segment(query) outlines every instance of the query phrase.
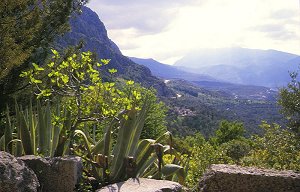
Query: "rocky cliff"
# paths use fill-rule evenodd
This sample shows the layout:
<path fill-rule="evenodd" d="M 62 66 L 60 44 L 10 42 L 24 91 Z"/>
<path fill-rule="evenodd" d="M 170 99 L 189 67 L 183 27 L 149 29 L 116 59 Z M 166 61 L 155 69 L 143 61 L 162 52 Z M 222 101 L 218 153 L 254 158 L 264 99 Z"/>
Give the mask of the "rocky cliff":
<path fill-rule="evenodd" d="M 107 31 L 104 25 L 99 18 L 97 14 L 87 7 L 83 7 L 82 14 L 73 15 L 70 21 L 71 31 L 67 33 L 62 37 L 57 40 L 56 45 L 57 49 L 62 49 L 68 46 L 73 46 L 78 44 L 82 40 L 85 42 L 83 47 L 83 51 L 89 50 L 95 52 L 100 58 L 107 59 L 111 59 L 110 63 L 107 68 L 114 68 L 118 70 L 118 76 L 126 79 L 130 79 L 140 83 L 146 87 L 153 87 L 157 90 L 159 95 L 164 96 L 169 96 L 174 95 L 165 85 L 161 80 L 153 76 L 148 68 L 137 64 L 132 61 L 127 57 L 123 56 L 117 45 L 113 41 L 108 38 Z"/>

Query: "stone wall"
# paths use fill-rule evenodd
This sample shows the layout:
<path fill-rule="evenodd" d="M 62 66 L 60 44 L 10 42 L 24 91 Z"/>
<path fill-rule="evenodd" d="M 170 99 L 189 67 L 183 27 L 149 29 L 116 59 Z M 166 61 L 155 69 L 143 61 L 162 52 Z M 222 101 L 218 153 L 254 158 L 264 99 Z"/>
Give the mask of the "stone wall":
<path fill-rule="evenodd" d="M 199 191 L 212 192 L 216 192 L 220 191 L 225 192 L 300 192 L 300 174 L 292 171 L 280 171 L 265 169 L 260 169 L 252 167 L 244 167 L 233 165 L 227 165 L 219 164 L 217 165 L 212 165 L 208 170 L 199 183 Z"/>
<path fill-rule="evenodd" d="M 0 192 L 20 192 L 24 191 L 29 192 L 43 191 L 44 192 L 72 192 L 81 176 L 82 170 L 82 163 L 80 157 L 68 157 L 44 158 L 33 156 L 25 156 L 17 158 L 5 152 L 0 151 Z M 228 165 L 218 164 L 210 167 L 199 183 L 199 191 L 212 192 L 294 192 L 300 192 L 300 174 L 292 171 L 280 171 L 265 169 L 260 169 L 252 167 L 242 167 L 234 165 Z M 139 191 L 156 192 L 183 191 L 182 186 L 175 182 L 160 180 L 154 180 L 142 178 L 128 179 L 127 181 L 109 185 L 98 190 L 100 192 L 110 191 L 127 192 Z"/>
<path fill-rule="evenodd" d="M 25 165 L 23 161 L 17 160 L 15 157 L 8 153 L 1 151 L 0 152 L 0 192 L 24 192 L 22 191 L 31 192 L 36 192 L 39 186 L 39 182 L 34 172 Z"/>
<path fill-rule="evenodd" d="M 24 156 L 16 158 L 8 153 L 0 151 L 0 192 L 24 192 L 22 191 L 31 192 L 41 191 L 44 192 L 73 192 L 82 174 L 82 165 L 81 158 L 72 156 L 66 157 L 44 158 L 31 155 L 29 156 Z"/>
<path fill-rule="evenodd" d="M 81 158 L 73 156 L 60 157 L 48 158 L 44 158 L 36 156 L 31 155 L 23 156 L 17 159 L 24 161 L 27 166 L 35 172 L 40 183 L 40 189 L 44 192 L 51 192 L 55 191 L 64 192 L 73 192 L 77 183 L 78 183 L 81 176 L 82 169 L 82 165 Z"/>

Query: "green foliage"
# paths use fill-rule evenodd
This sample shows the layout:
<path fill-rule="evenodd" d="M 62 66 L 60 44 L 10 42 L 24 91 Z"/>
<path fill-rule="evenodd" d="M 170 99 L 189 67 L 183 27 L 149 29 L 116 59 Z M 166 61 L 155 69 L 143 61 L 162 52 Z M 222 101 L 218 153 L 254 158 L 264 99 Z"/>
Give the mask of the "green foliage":
<path fill-rule="evenodd" d="M 292 73 L 290 73 L 290 75 L 292 79 L 288 86 L 281 89 L 280 88 L 280 92 L 278 102 L 282 107 L 282 112 L 288 120 L 289 122 L 289 126 L 300 138 L 300 104 L 299 106 L 300 100 L 300 83 L 297 79 L 298 75 L 297 71 Z"/>
<path fill-rule="evenodd" d="M 14 1 L 6 0 L 0 1 L 0 13 L 1 17 L 0 26 L 0 52 L 1 56 L 0 63 L 0 99 L 2 102 L 0 105 L 0 110 L 2 111 L 9 100 L 9 96 L 25 86 L 19 77 L 18 77 L 21 71 L 28 68 L 29 64 L 33 61 L 39 63 L 43 63 L 49 53 L 48 51 L 51 44 L 56 37 L 69 29 L 68 21 L 72 12 L 79 10 L 82 5 L 87 1 L 83 0 L 52 0 L 51 2 L 44 0 L 18 0 Z M 18 94 L 24 94 L 22 92 Z"/>
<path fill-rule="evenodd" d="M 262 93 L 266 92 L 265 88 L 249 86 L 245 93 L 243 86 L 233 87 L 228 87 L 224 92 L 221 87 L 218 86 L 214 88 L 208 87 L 205 88 L 205 83 L 203 84 L 199 82 L 199 86 L 180 80 L 172 80 L 165 84 L 176 93 L 182 96 L 181 97 L 164 99 L 164 101 L 170 108 L 170 113 L 168 113 L 168 128 L 176 135 L 185 136 L 195 134 L 196 132 L 200 132 L 206 137 L 212 136 L 215 130 L 218 129 L 220 121 L 224 119 L 231 121 L 242 121 L 246 130 L 246 136 L 250 136 L 253 134 L 262 134 L 262 130 L 258 127 L 263 119 L 269 122 L 276 122 L 282 126 L 285 122 L 284 118 L 279 112 L 279 108 L 274 98 L 277 98 L 277 93 L 273 92 L 267 95 L 267 98 L 262 97 Z M 181 116 L 176 113 L 176 108 L 192 110 L 193 115 Z M 233 90 L 230 88 L 233 88 L 238 97 L 236 99 L 232 94 L 228 94 Z M 256 95 L 260 93 L 260 97 L 252 97 Z"/>
<path fill-rule="evenodd" d="M 251 148 L 251 144 L 249 140 L 244 138 L 238 138 L 240 139 L 236 139 L 226 142 L 228 143 L 223 143 L 220 147 L 224 152 L 226 156 L 227 156 L 233 160 L 235 164 L 240 164 L 240 160 L 244 157 L 250 152 Z"/>
<path fill-rule="evenodd" d="M 186 180 L 186 185 L 190 188 L 196 188 L 199 181 L 199 179 L 204 173 L 207 168 L 212 164 L 223 163 L 227 163 L 231 162 L 229 158 L 225 155 L 221 149 L 221 148 L 211 145 L 210 142 L 206 141 L 204 137 L 199 133 L 198 133 L 194 135 L 196 136 L 190 136 L 186 137 L 185 142 L 189 145 L 188 149 L 190 152 L 189 168 Z"/>
<path fill-rule="evenodd" d="M 144 129 L 142 134 L 142 138 L 156 138 L 167 131 L 165 124 L 165 109 L 163 103 L 157 101 L 154 90 L 148 90 L 136 84 L 130 80 L 123 83 L 123 81 L 115 81 L 112 78 L 110 82 L 103 82 L 101 74 L 101 67 L 108 64 L 110 60 L 101 59 L 101 63 L 97 62 L 94 55 L 90 52 L 84 52 L 80 54 L 70 54 L 70 56 L 61 56 L 57 51 L 52 50 L 54 55 L 51 61 L 45 67 L 41 67 L 34 64 L 31 70 L 23 72 L 21 76 L 26 77 L 32 85 L 38 98 L 51 99 L 57 102 L 61 102 L 67 109 L 71 111 L 72 119 L 72 132 L 84 123 L 99 122 L 102 126 L 110 122 L 121 111 L 135 108 L 139 109 L 143 103 L 143 98 L 147 97 L 151 104 L 150 104 Z"/>
<path fill-rule="evenodd" d="M 156 93 L 154 89 L 144 89 L 140 91 L 142 95 L 147 95 L 147 99 L 148 99 L 150 103 L 145 123 L 144 128 L 141 134 L 141 138 L 143 139 L 150 138 L 152 139 L 157 138 L 166 132 L 167 132 L 166 119 L 166 115 L 167 109 L 164 103 L 158 100 L 154 93 Z"/>
<path fill-rule="evenodd" d="M 68 137 L 67 133 L 70 129 L 71 122 L 70 115 L 70 111 L 63 110 L 63 114 L 60 114 L 61 110 L 59 105 L 56 106 L 56 111 L 51 111 L 49 101 L 45 106 L 41 106 L 40 101 L 38 101 L 35 110 L 30 103 L 30 107 L 24 110 L 19 109 L 22 108 L 16 104 L 15 114 L 16 113 L 15 119 L 9 115 L 9 111 L 7 108 L 6 115 L 6 122 L 5 133 L 1 139 L 4 142 L 1 145 L 1 150 L 9 152 L 17 156 L 24 155 L 31 155 L 54 156 L 60 156 L 64 155 L 67 150 L 68 145 Z"/>
<path fill-rule="evenodd" d="M 140 140 L 140 136 L 146 120 L 147 111 L 152 101 L 146 100 L 141 110 L 139 111 L 134 108 L 126 112 L 126 118 L 122 118 L 119 122 L 114 119 L 108 127 L 107 127 L 103 138 L 97 142 L 94 142 L 87 134 L 77 129 L 75 134 L 83 138 L 83 142 L 77 143 L 75 150 L 76 154 L 82 156 L 89 164 L 87 172 L 98 180 L 103 185 L 117 182 L 125 180 L 131 177 L 146 177 L 159 178 L 163 177 L 167 178 L 171 175 L 176 174 L 179 182 L 183 183 L 185 175 L 181 166 L 170 164 L 164 164 L 163 159 L 163 155 L 171 151 L 170 145 L 162 145 L 161 143 L 167 142 L 166 138 L 171 137 L 169 132 L 160 136 L 157 140 L 147 139 Z M 117 137 L 115 141 L 112 136 L 113 132 L 117 132 Z M 121 118 L 124 115 L 120 115 Z"/>
<path fill-rule="evenodd" d="M 248 166 L 255 166 L 259 167 L 281 169 L 300 170 L 300 143 L 295 134 L 287 130 L 283 129 L 277 124 L 270 125 L 264 122 L 261 127 L 265 132 L 264 136 L 255 136 L 253 139 L 253 146 L 248 156 L 244 157 L 242 160 L 242 164 Z"/>
<path fill-rule="evenodd" d="M 109 118 L 114 118 L 120 111 L 137 107 L 139 101 L 141 100 L 140 93 L 133 89 L 130 89 L 128 93 L 117 88 L 115 82 L 103 82 L 100 72 L 100 67 L 110 61 L 106 60 L 101 60 L 101 64 L 97 62 L 94 55 L 90 52 L 85 52 L 65 57 L 61 57 L 57 51 L 53 50 L 52 51 L 54 55 L 51 61 L 44 67 L 39 67 L 34 64 L 32 69 L 21 74 L 21 76 L 26 77 L 33 86 L 37 98 L 50 99 L 57 102 L 61 102 L 67 109 L 71 111 L 72 119 L 72 132 L 81 124 L 87 122 L 101 122 Z"/>
<path fill-rule="evenodd" d="M 225 120 L 220 123 L 219 129 L 215 131 L 215 136 L 207 139 L 207 141 L 204 136 L 198 133 L 193 136 L 187 136 L 183 141 L 179 142 L 183 149 L 181 150 L 183 154 L 189 156 L 189 165 L 188 172 L 186 180 L 186 185 L 191 188 L 196 187 L 199 180 L 202 176 L 208 167 L 212 164 L 225 163 L 240 163 L 241 159 L 249 153 L 251 145 L 251 142 L 247 139 L 243 137 L 244 129 L 242 123 L 225 121 Z"/>
<path fill-rule="evenodd" d="M 42 67 L 34 63 L 31 69 L 22 73 L 21 76 L 27 78 L 37 98 L 48 101 L 59 103 L 70 112 L 69 117 L 70 117 L 68 134 L 61 137 L 55 140 L 58 144 L 63 143 L 70 143 L 70 149 L 74 153 L 83 157 L 86 163 L 86 173 L 94 177 L 103 185 L 114 182 L 137 176 L 146 177 L 173 179 L 183 182 L 185 175 L 182 167 L 174 164 L 165 164 L 163 161 L 163 154 L 174 150 L 169 144 L 165 137 L 170 135 L 170 133 L 164 134 L 166 132 L 165 119 L 165 109 L 163 104 L 157 101 L 153 90 L 148 90 L 137 85 L 132 81 L 116 80 L 112 78 L 108 81 L 104 82 L 101 75 L 101 66 L 109 64 L 109 60 L 102 59 L 101 63 L 97 62 L 94 55 L 90 52 L 86 52 L 62 56 L 56 51 L 52 49 L 53 55 L 52 60 Z M 45 116 L 44 119 L 37 118 L 42 122 L 46 122 L 54 124 L 60 123 L 63 118 L 60 113 L 51 120 Z M 111 74 L 117 71 L 108 69 Z M 39 141 L 45 140 L 38 135 Z M 64 133 L 63 131 L 58 131 L 57 134 Z M 49 143 L 43 143 L 43 145 L 49 146 Z M 47 115 L 50 110 L 44 111 Z M 142 134 L 144 140 L 140 140 Z M 45 132 L 52 128 L 48 127 Z M 151 138 L 158 138 L 156 141 Z M 167 143 L 163 146 L 161 143 Z M 60 147 L 58 151 L 62 151 Z"/>
<path fill-rule="evenodd" d="M 242 138 L 245 132 L 245 127 L 244 129 L 243 123 L 237 122 L 231 122 L 224 120 L 220 122 L 219 127 L 220 128 L 215 131 L 215 136 L 211 138 L 211 141 L 212 143 L 220 145 L 220 144 L 228 142 L 232 140 Z"/>

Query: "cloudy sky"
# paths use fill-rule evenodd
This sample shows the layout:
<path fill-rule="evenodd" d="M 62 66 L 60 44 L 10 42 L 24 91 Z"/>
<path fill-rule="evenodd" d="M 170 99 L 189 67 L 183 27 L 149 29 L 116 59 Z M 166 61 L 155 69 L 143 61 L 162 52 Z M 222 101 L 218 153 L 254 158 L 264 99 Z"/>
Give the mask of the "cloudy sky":
<path fill-rule="evenodd" d="M 90 0 L 89 7 L 96 12 L 104 23 L 108 31 L 109 36 L 119 47 L 124 55 L 145 58 L 153 58 L 164 63 L 171 64 L 182 57 L 191 50 L 202 48 L 239 47 L 266 49 L 274 49 L 293 53 L 300 54 L 300 0 Z"/>

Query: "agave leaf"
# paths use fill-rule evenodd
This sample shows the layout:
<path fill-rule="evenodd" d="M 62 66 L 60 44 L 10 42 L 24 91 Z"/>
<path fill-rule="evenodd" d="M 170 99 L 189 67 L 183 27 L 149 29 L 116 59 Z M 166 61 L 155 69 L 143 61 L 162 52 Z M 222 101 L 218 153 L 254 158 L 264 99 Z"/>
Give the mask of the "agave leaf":
<path fill-rule="evenodd" d="M 135 157 L 137 161 L 140 161 L 144 155 L 149 150 L 151 146 L 151 144 L 154 144 L 155 142 L 155 140 L 151 139 L 144 139 L 140 141 L 137 148 L 136 152 L 136 156 Z M 150 150 L 153 151 L 153 150 L 154 149 Z"/>
<path fill-rule="evenodd" d="M 45 154 L 45 151 L 47 144 L 46 145 L 47 140 L 46 135 L 46 129 L 47 129 L 45 121 L 45 115 L 43 109 L 39 100 L 37 102 L 38 123 L 38 125 L 37 134 L 39 146 L 38 145 L 39 151 L 39 153 Z"/>
<path fill-rule="evenodd" d="M 33 151 L 31 142 L 31 138 L 29 129 L 28 124 L 26 121 L 25 116 L 23 112 L 20 112 L 20 114 L 19 118 L 20 124 L 21 138 L 24 151 L 26 155 L 30 155 L 34 154 Z"/>
<path fill-rule="evenodd" d="M 46 146 L 45 144 L 45 149 L 42 151 L 46 152 L 44 154 L 48 156 L 51 155 L 52 148 L 51 144 L 52 132 L 52 123 L 51 118 L 52 120 L 51 113 L 51 109 L 49 101 L 48 101 L 46 105 L 45 114 L 44 119 L 45 117 L 45 130 L 44 134 L 45 134 L 44 138 L 47 140 L 45 142 Z"/>
<path fill-rule="evenodd" d="M 91 153 L 95 155 L 101 153 L 104 149 L 104 137 L 103 139 L 99 140 L 91 150 Z M 105 138 L 106 133 L 105 132 L 104 136 Z"/>
<path fill-rule="evenodd" d="M 113 119 L 110 124 L 106 129 L 104 137 L 104 149 L 103 154 L 106 156 L 110 157 L 110 153 L 113 141 L 112 143 L 112 131 L 115 125 L 119 123 L 119 120 L 117 119 Z"/>
<path fill-rule="evenodd" d="M 61 129 L 59 126 L 60 125 L 55 125 L 53 126 L 52 135 L 52 147 L 51 156 L 54 156 L 55 153 L 58 145 L 59 137 Z M 57 102 L 56 107 L 56 111 L 55 115 L 59 117 L 60 115 L 60 107 L 59 102 Z"/>
<path fill-rule="evenodd" d="M 147 115 L 150 103 L 148 99 L 146 98 L 143 106 L 140 112 L 139 113 L 138 118 L 137 116 L 136 124 L 133 130 L 133 134 L 131 138 L 129 154 L 127 155 L 131 156 L 135 156 L 136 151 L 137 147 L 140 137 L 141 133 L 143 129 L 146 118 L 146 114 Z"/>
<path fill-rule="evenodd" d="M 118 122 L 115 118 L 106 129 L 102 139 L 98 141 L 95 145 L 91 150 L 92 154 L 96 155 L 98 154 L 102 154 L 108 157 L 110 157 L 110 154 L 112 142 L 111 138 L 112 136 L 112 129 Z"/>
<path fill-rule="evenodd" d="M 150 168 L 153 166 L 155 166 L 155 171 L 157 171 L 158 167 L 159 166 L 155 165 L 155 161 L 157 160 L 157 157 L 155 153 L 152 153 L 149 159 L 141 164 L 141 168 L 139 168 L 137 173 L 137 177 L 147 177 L 151 175 L 152 175 L 152 173 Z"/>
<path fill-rule="evenodd" d="M 19 113 L 20 109 L 19 111 L 19 107 L 15 99 L 15 103 L 16 119 L 16 138 L 21 141 L 21 137 L 20 124 L 18 120 L 20 119 L 19 116 L 20 116 Z M 15 156 L 21 156 L 23 152 L 23 147 L 21 142 L 20 142 L 16 144 L 15 150 L 14 152 Z"/>
<path fill-rule="evenodd" d="M 140 172 L 144 172 L 144 171 L 147 166 L 143 169 L 143 168 L 147 162 L 147 161 L 151 156 L 154 151 L 154 149 L 151 145 L 156 141 L 149 139 L 145 139 L 141 141 L 140 142 L 137 151 L 136 155 L 137 153 L 136 162 L 137 160 L 136 174 L 139 175 L 142 173 Z"/>
<path fill-rule="evenodd" d="M 3 135 L 0 139 L 0 151 L 6 151 L 5 148 L 5 135 Z"/>
<path fill-rule="evenodd" d="M 89 157 L 92 157 L 91 148 L 91 146 L 87 138 L 85 133 L 81 130 L 75 130 L 74 135 L 75 136 L 79 135 L 79 136 L 83 137 L 84 143 L 86 147 Z"/>
<path fill-rule="evenodd" d="M 12 153 L 12 146 L 9 147 L 8 144 L 12 139 L 12 135 L 13 129 L 10 118 L 9 114 L 9 110 L 7 105 L 6 114 L 6 124 L 4 132 L 4 139 L 3 143 L 4 145 L 4 149 L 2 150 L 8 151 L 6 152 Z"/>
<path fill-rule="evenodd" d="M 185 176 L 184 168 L 181 166 L 174 164 L 166 164 L 162 169 L 161 171 L 163 175 L 167 177 L 172 175 L 175 174 L 177 175 L 179 183 L 182 184 L 184 184 L 184 180 Z"/>
<path fill-rule="evenodd" d="M 12 145 L 12 153 L 13 155 L 18 157 L 22 155 L 22 141 L 19 139 L 13 139 L 8 143 L 8 147 L 10 145 Z M 15 146 L 14 144 L 15 142 Z"/>
<path fill-rule="evenodd" d="M 89 159 L 93 159 L 93 157 L 91 151 L 91 147 L 89 142 L 84 132 L 80 130 L 75 130 L 74 133 L 74 137 L 77 136 L 77 135 L 82 137 L 84 142 L 84 144 L 87 150 L 86 150 L 88 154 L 87 156 Z M 94 164 L 92 163 L 94 162 L 88 161 L 90 162 L 92 166 L 93 176 L 95 176 L 98 181 L 99 181 L 102 179 L 99 177 L 99 173 L 96 168 Z"/>
<path fill-rule="evenodd" d="M 71 111 L 67 110 L 64 110 L 65 116 L 64 114 L 65 119 L 63 125 L 63 126 L 59 134 L 59 137 L 57 146 L 55 150 L 54 156 L 62 156 L 64 153 L 66 149 L 68 143 L 66 142 L 68 141 L 67 130 L 68 132 L 71 128 L 72 123 L 71 118 Z"/>
<path fill-rule="evenodd" d="M 31 143 L 31 139 L 29 130 L 28 125 L 28 121 L 26 122 L 25 116 L 23 112 L 22 112 L 17 104 L 16 105 L 16 115 L 17 125 L 18 137 L 22 142 L 22 146 L 24 151 L 26 155 L 32 155 L 33 153 L 33 151 Z M 18 149 L 17 153 L 18 155 L 20 154 L 22 150 Z"/>
<path fill-rule="evenodd" d="M 37 154 L 36 151 L 36 128 L 37 122 L 34 112 L 33 113 L 32 101 L 30 100 L 28 115 L 29 123 L 29 127 L 31 139 L 31 143 L 33 151 L 33 154 Z"/>
<path fill-rule="evenodd" d="M 128 154 L 130 147 L 130 139 L 132 136 L 134 128 L 136 124 L 137 114 L 137 110 L 133 109 L 128 112 L 126 120 L 125 118 L 122 119 L 120 129 L 119 129 L 117 141 L 113 152 L 114 157 L 112 163 L 111 171 L 113 179 L 114 180 L 118 180 L 121 174 L 125 172 L 124 167 L 124 160 L 125 158 Z"/>
<path fill-rule="evenodd" d="M 158 169 L 158 165 L 156 163 L 152 163 L 154 164 L 150 167 L 149 168 L 142 177 L 144 178 L 159 179 L 161 178 L 155 178 L 152 176 L 156 174 Z"/>
<path fill-rule="evenodd" d="M 94 143 L 94 140 L 91 136 L 89 132 L 90 132 L 88 129 L 87 125 L 85 122 L 83 129 L 84 132 L 89 142 L 90 143 Z"/>
<path fill-rule="evenodd" d="M 118 180 L 118 178 L 122 176 L 121 175 L 125 173 L 124 166 L 124 159 L 129 156 L 131 157 L 135 156 L 136 151 L 137 149 L 138 143 L 144 124 L 146 117 L 147 111 L 149 107 L 149 101 L 146 99 L 142 108 L 139 112 L 135 109 L 131 109 L 128 114 L 127 119 L 123 119 L 121 123 L 121 124 L 116 145 L 114 149 L 114 157 L 112 165 L 112 174 L 113 180 Z"/>
<path fill-rule="evenodd" d="M 162 135 L 157 139 L 156 138 L 156 143 L 164 143 L 162 142 L 166 141 L 166 139 L 171 137 L 172 136 L 171 132 L 168 131 Z"/>

